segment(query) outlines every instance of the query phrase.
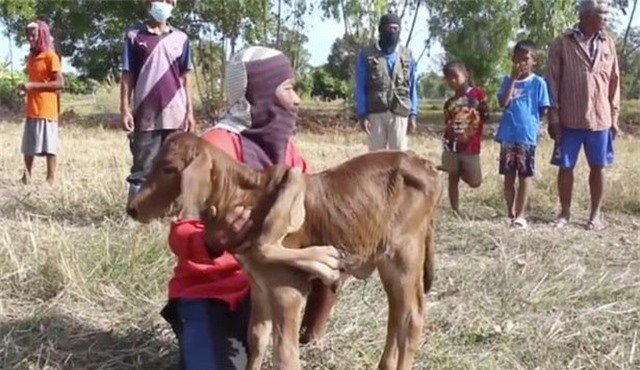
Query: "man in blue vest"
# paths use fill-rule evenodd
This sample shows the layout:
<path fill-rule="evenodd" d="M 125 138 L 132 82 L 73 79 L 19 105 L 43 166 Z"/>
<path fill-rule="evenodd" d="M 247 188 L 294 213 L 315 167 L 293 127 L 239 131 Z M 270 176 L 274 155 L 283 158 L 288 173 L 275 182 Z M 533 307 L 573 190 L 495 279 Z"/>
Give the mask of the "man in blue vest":
<path fill-rule="evenodd" d="M 356 67 L 356 85 L 355 92 L 356 112 L 362 128 L 369 136 L 369 150 L 393 149 L 406 150 L 408 146 L 407 131 L 416 132 L 416 118 L 418 110 L 416 65 L 410 50 L 399 43 L 401 19 L 395 14 L 389 13 L 381 17 L 379 24 L 379 40 L 363 48 L 359 54 Z"/>

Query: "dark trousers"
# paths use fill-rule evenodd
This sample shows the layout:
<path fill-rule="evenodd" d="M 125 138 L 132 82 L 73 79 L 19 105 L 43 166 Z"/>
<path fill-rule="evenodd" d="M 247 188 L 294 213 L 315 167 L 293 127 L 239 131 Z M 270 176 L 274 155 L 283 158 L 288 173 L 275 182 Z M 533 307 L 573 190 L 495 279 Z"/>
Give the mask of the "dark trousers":
<path fill-rule="evenodd" d="M 147 175 L 151 168 L 153 161 L 167 137 L 178 130 L 155 130 L 153 131 L 135 131 L 129 134 L 129 143 L 130 149 L 133 159 L 133 163 L 127 181 L 129 184 L 129 198 L 135 195 L 145 180 Z"/>
<path fill-rule="evenodd" d="M 247 334 L 250 315 L 250 299 L 248 295 L 246 299 L 235 311 L 231 311 L 225 302 L 213 299 L 171 299 L 162 311 L 162 316 L 170 323 L 177 338 L 180 350 L 180 370 L 244 370 L 247 362 Z"/>

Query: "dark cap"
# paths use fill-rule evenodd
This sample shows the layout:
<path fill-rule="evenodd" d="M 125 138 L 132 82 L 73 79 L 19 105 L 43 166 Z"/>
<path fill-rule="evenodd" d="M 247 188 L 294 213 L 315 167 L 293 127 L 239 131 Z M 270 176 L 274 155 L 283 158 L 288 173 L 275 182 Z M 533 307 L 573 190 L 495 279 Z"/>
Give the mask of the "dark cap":
<path fill-rule="evenodd" d="M 379 28 L 382 28 L 388 25 L 393 24 L 401 25 L 401 21 L 400 17 L 396 14 L 392 13 L 388 13 L 386 14 L 380 18 L 379 24 Z"/>

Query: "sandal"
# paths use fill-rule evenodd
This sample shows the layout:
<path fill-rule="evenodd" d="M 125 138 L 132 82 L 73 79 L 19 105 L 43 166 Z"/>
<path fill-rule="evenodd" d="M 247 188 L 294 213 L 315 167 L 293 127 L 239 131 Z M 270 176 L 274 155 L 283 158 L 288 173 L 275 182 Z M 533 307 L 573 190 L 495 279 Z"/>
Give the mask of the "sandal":
<path fill-rule="evenodd" d="M 602 229 L 603 227 L 602 222 L 599 220 L 588 220 L 585 226 L 585 230 L 590 231 L 598 231 Z"/>
<path fill-rule="evenodd" d="M 512 227 L 520 229 L 526 229 L 528 226 L 526 219 L 519 217 L 512 220 Z"/>
<path fill-rule="evenodd" d="M 553 228 L 558 229 L 565 227 L 569 222 L 569 221 L 567 218 L 563 217 L 559 217 L 559 218 L 555 220 L 552 224 Z"/>

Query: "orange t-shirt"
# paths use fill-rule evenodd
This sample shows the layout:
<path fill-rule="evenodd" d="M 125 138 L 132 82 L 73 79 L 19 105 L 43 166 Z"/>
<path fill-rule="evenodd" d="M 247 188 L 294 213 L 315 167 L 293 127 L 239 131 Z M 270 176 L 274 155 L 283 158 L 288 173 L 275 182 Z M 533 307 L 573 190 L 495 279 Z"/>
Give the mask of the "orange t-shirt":
<path fill-rule="evenodd" d="M 39 91 L 29 91 L 27 94 L 26 114 L 28 118 L 37 118 L 58 121 L 59 108 L 58 107 L 58 91 Z M 55 80 L 55 73 L 61 73 L 61 66 L 59 56 L 52 50 L 47 50 L 34 57 L 29 57 L 27 63 L 27 68 L 28 81 L 41 83 L 46 82 L 50 82 Z"/>

